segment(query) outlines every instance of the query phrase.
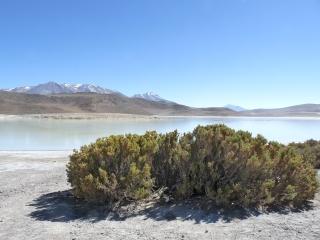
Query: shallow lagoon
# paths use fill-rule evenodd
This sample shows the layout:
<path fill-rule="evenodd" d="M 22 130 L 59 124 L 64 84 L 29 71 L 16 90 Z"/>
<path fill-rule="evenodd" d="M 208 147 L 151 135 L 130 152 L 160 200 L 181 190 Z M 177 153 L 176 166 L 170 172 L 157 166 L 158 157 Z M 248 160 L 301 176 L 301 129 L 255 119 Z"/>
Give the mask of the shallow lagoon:
<path fill-rule="evenodd" d="M 296 141 L 303 141 L 312 138 L 320 141 L 320 119 L 312 118 L 246 118 L 200 117 L 182 117 L 180 118 L 172 118 L 141 120 L 132 119 L 124 120 L 71 120 L 39 119 L 18 118 L 16 119 L 0 119 L 0 150 L 10 151 L 23 150 L 70 150 L 92 142 L 99 137 L 103 137 L 113 134 L 136 133 L 143 133 L 148 130 L 155 130 L 159 132 L 167 132 L 177 129 L 181 132 L 191 131 L 195 126 L 210 124 L 223 123 L 233 128 L 250 131 L 255 135 L 259 133 L 271 140 L 279 141 L 285 143 Z"/>

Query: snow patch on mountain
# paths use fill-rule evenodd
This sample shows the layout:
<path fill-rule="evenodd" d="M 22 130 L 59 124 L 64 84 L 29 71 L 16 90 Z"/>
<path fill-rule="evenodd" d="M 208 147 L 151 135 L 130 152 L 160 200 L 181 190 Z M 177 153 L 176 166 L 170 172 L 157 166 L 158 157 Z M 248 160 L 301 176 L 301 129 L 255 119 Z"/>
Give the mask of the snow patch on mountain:
<path fill-rule="evenodd" d="M 248 109 L 243 108 L 243 107 L 229 104 L 225 106 L 224 107 L 232 110 L 238 112 L 246 111 Z"/>
<path fill-rule="evenodd" d="M 147 93 L 140 94 L 136 94 L 132 97 L 134 98 L 138 98 L 143 99 L 150 101 L 157 102 L 174 103 L 172 102 L 167 100 L 161 97 L 157 94 L 153 92 L 145 92 Z"/>
<path fill-rule="evenodd" d="M 98 86 L 90 84 L 71 84 L 67 83 L 61 84 L 54 82 L 50 82 L 46 83 L 33 86 L 19 87 L 11 89 L 7 89 L 4 91 L 22 93 L 34 94 L 47 95 L 53 94 L 74 93 L 93 93 L 106 94 L 117 93 L 117 92 Z"/>

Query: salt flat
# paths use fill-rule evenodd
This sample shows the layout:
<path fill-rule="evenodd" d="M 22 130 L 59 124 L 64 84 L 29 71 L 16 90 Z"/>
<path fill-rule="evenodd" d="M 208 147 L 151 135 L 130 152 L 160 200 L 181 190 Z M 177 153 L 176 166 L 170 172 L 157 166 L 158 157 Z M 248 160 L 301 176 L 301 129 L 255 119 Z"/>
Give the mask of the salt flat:
<path fill-rule="evenodd" d="M 288 211 L 263 213 L 255 211 L 244 211 L 238 210 L 223 212 L 218 210 L 204 211 L 189 203 L 153 205 L 143 210 L 122 216 L 108 212 L 101 206 L 92 206 L 75 200 L 69 192 L 70 187 L 67 183 L 66 178 L 65 165 L 68 160 L 69 151 L 25 152 L 8 152 L 0 152 L 0 239 L 116 239 L 224 239 L 320 239 L 320 196 L 318 195 L 308 208 L 298 211 Z"/>

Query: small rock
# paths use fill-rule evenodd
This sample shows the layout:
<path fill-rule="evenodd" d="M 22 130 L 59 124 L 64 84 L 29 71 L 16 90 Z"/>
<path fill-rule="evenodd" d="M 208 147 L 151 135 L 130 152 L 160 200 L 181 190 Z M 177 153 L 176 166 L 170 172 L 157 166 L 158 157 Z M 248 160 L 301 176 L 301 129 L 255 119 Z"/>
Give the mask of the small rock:
<path fill-rule="evenodd" d="M 163 195 L 161 199 L 162 202 L 165 203 L 169 203 L 170 201 L 170 197 L 167 195 Z"/>

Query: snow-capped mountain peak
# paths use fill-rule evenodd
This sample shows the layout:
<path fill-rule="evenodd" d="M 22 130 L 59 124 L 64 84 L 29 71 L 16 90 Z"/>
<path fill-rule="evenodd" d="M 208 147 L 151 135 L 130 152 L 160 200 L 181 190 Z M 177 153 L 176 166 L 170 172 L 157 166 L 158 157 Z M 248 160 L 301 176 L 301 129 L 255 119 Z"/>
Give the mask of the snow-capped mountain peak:
<path fill-rule="evenodd" d="M 115 93 L 114 91 L 94 85 L 90 84 L 71 84 L 67 83 L 61 84 L 54 82 L 46 82 L 48 83 L 40 84 L 35 86 L 19 87 L 5 90 L 5 91 L 12 92 L 24 93 L 33 94 L 48 95 L 52 94 L 73 93 L 79 93 L 83 92 L 87 93 L 91 93 L 108 94 Z"/>
<path fill-rule="evenodd" d="M 136 94 L 132 97 L 135 98 L 137 98 L 144 99 L 149 101 L 160 102 L 170 103 L 172 101 L 169 101 L 161 97 L 157 94 L 153 92 L 145 92 L 147 93 L 140 94 Z"/>
<path fill-rule="evenodd" d="M 31 87 L 30 86 L 27 86 L 23 87 L 18 87 L 4 90 L 7 91 L 14 92 L 18 92 L 23 93 L 29 90 L 30 90 Z"/>
<path fill-rule="evenodd" d="M 232 110 L 238 112 L 246 111 L 248 109 L 243 108 L 243 107 L 229 104 L 225 106 L 224 107 Z"/>

